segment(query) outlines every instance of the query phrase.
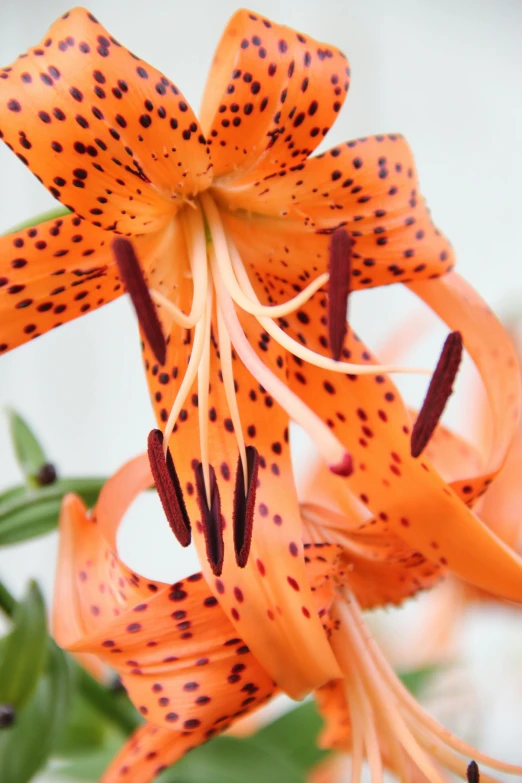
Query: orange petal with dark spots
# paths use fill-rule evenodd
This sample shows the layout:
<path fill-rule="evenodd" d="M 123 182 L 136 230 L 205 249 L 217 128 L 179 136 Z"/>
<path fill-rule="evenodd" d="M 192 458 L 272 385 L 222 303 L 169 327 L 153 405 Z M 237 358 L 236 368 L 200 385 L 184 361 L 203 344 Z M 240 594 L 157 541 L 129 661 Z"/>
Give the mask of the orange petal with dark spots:
<path fill-rule="evenodd" d="M 142 715 L 158 726 L 194 733 L 197 742 L 226 728 L 232 721 L 263 703 L 275 690 L 272 680 L 264 671 L 210 592 L 201 573 L 170 585 L 148 580 L 130 571 L 121 561 L 111 545 L 122 515 L 144 486 L 152 483 L 146 455 L 127 464 L 105 486 L 92 518 L 88 518 L 82 503 L 73 495 L 65 499 L 60 522 L 60 547 L 55 596 L 54 633 L 59 644 L 72 651 L 94 653 L 117 672 L 135 705 Z"/>
<path fill-rule="evenodd" d="M 202 102 L 201 122 L 209 140 L 215 177 L 226 177 L 235 181 L 253 180 L 289 165 L 299 165 L 319 144 L 335 120 L 343 104 L 349 85 L 350 70 L 345 56 L 337 49 L 243 9 L 235 13 L 228 23 L 215 53 Z"/>
<path fill-rule="evenodd" d="M 136 235 L 160 229 L 182 203 L 210 184 L 210 164 L 205 142 L 196 118 L 176 86 L 158 71 L 123 48 L 86 9 L 76 8 L 59 19 L 50 29 L 39 46 L 32 48 L 3 73 L 0 82 L 0 136 L 58 200 L 99 227 Z"/>
<path fill-rule="evenodd" d="M 356 290 L 410 280 L 423 280 L 444 274 L 455 263 L 454 254 L 448 241 L 434 226 L 419 190 L 419 184 L 412 153 L 406 141 L 398 134 L 346 142 L 302 163 L 295 171 L 288 170 L 284 176 L 257 182 L 249 189 L 238 190 L 222 188 L 216 193 L 224 208 L 223 217 L 246 264 L 252 264 L 258 274 L 279 277 L 301 286 L 328 269 L 330 235 L 338 228 L 345 229 L 353 241 L 351 256 L 351 289 Z M 233 212 L 239 208 L 252 213 L 248 221 Z"/>
<path fill-rule="evenodd" d="M 71 320 L 94 310 L 124 293 L 107 235 L 75 215 L 68 215 L 0 238 L 0 353 L 5 352 Z M 137 246 L 145 248 L 148 240 L 140 239 Z"/>
<path fill-rule="evenodd" d="M 304 365 L 289 374 L 289 384 L 312 409 L 326 421 L 354 459 L 354 472 L 346 481 L 355 496 L 375 518 L 381 518 L 390 531 L 440 569 L 447 569 L 482 588 L 515 601 L 522 601 L 522 560 L 489 531 L 442 479 L 426 459 L 415 460 L 411 457 L 409 447 L 410 419 L 397 390 L 386 376 L 340 376 L 332 383 L 330 374 L 314 367 Z M 325 296 L 317 294 L 303 309 L 308 318 L 307 326 L 294 315 L 287 317 L 289 333 L 293 336 L 301 334 L 310 348 L 326 355 L 324 344 L 327 329 L 322 323 Z M 473 307 L 474 318 L 466 324 L 464 316 L 449 325 L 461 331 L 466 348 L 474 355 L 474 340 L 479 345 L 478 323 L 484 317 L 484 330 L 489 323 L 491 331 L 481 355 L 486 357 L 490 338 L 503 357 L 507 339 L 499 325 L 496 330 L 493 316 Z M 506 353 L 504 383 L 491 382 L 503 394 L 505 422 L 498 433 L 506 440 L 515 423 L 514 412 L 518 405 L 518 370 L 514 369 L 514 377 L 510 379 Z M 443 283 L 447 278 L 425 284 L 426 289 L 439 285 L 440 303 L 453 300 L 456 314 L 459 303 L 465 314 L 467 307 L 465 296 Z M 367 348 L 350 333 L 346 342 L 347 358 L 361 363 L 374 361 Z"/>
<path fill-rule="evenodd" d="M 181 731 L 170 730 L 147 723 L 136 730 L 127 741 L 101 777 L 99 783 L 152 783 L 160 773 L 177 761 L 190 750 L 207 740 L 206 732 L 194 732 L 188 733 Z"/>

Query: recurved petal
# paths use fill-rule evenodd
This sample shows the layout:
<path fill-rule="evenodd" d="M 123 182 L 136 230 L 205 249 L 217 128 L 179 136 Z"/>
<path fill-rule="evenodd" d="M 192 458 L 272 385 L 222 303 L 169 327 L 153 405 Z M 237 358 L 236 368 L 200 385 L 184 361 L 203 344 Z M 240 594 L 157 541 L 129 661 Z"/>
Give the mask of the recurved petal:
<path fill-rule="evenodd" d="M 40 44 L 0 72 L 0 136 L 54 195 L 73 210 L 98 226 L 133 234 L 156 230 L 187 199 L 191 198 L 209 183 L 209 159 L 205 142 L 195 116 L 175 85 L 154 68 L 133 55 L 116 41 L 88 11 L 77 8 L 67 13 L 52 26 Z"/>
<path fill-rule="evenodd" d="M 203 731 L 189 733 L 161 728 L 148 723 L 136 730 L 132 736 L 124 745 L 102 776 L 99 783 L 150 783 L 162 772 L 177 761 L 190 750 L 208 739 Z"/>
<path fill-rule="evenodd" d="M 214 173 L 219 185 L 251 183 L 265 172 L 282 168 L 288 163 L 297 164 L 308 156 L 324 138 L 341 108 L 348 89 L 350 72 L 346 58 L 339 50 L 243 9 L 235 13 L 227 25 L 216 51 L 202 102 L 201 120 L 210 142 Z"/>
<path fill-rule="evenodd" d="M 307 364 L 290 371 L 289 383 L 311 408 L 326 421 L 353 457 L 354 472 L 346 481 L 357 498 L 399 538 L 430 561 L 493 593 L 518 601 L 522 600 L 522 561 L 493 534 L 485 526 L 441 478 L 426 458 L 414 459 L 410 453 L 410 420 L 399 394 L 389 378 L 381 375 L 371 376 L 340 375 L 334 379 L 330 374 Z M 303 315 L 287 316 L 291 336 L 300 334 L 308 347 L 321 353 L 327 353 L 327 332 L 323 321 L 326 305 L 323 294 L 318 294 L 302 309 Z M 344 358 L 361 363 L 374 361 L 366 347 L 350 332 L 347 339 Z M 512 418 L 508 430 L 515 425 Z"/>
<path fill-rule="evenodd" d="M 470 502 L 482 493 L 501 468 L 517 430 L 521 404 L 521 391 L 520 370 L 516 353 L 507 332 L 480 296 L 455 272 L 439 280 L 409 284 L 410 289 L 416 294 L 453 329 L 461 331 L 465 346 L 480 373 L 486 390 L 493 419 L 493 434 L 488 457 L 483 470 L 469 476 L 454 486 Z"/>
<path fill-rule="evenodd" d="M 120 296 L 123 292 L 107 234 L 75 215 L 69 215 L 0 238 L 0 352 L 5 352 L 58 326 L 91 311 Z M 140 247 L 146 244 L 140 239 Z"/>
<path fill-rule="evenodd" d="M 455 262 L 453 251 L 448 241 L 433 224 L 419 189 L 418 178 L 411 150 L 402 136 L 391 134 L 350 141 L 289 168 L 282 176 L 267 175 L 247 189 L 220 190 L 217 195 L 228 212 L 225 219 L 243 258 L 261 274 L 281 275 L 295 285 L 328 270 L 328 234 L 343 226 L 353 241 L 351 255 L 351 289 L 357 289 L 413 280 L 423 280 L 446 273 Z"/>
<path fill-rule="evenodd" d="M 147 580 L 128 570 L 108 543 L 114 536 L 122 513 L 132 500 L 152 480 L 144 456 L 125 465 L 106 485 L 93 518 L 88 518 L 82 503 L 73 495 L 65 499 L 60 525 L 60 545 L 53 624 L 55 637 L 60 645 L 74 652 L 93 653 L 117 671 L 134 704 L 146 718 L 157 725 L 184 731 L 205 731 L 208 738 L 265 701 L 275 690 L 274 684 L 237 633 L 199 573 L 172 585 Z"/>

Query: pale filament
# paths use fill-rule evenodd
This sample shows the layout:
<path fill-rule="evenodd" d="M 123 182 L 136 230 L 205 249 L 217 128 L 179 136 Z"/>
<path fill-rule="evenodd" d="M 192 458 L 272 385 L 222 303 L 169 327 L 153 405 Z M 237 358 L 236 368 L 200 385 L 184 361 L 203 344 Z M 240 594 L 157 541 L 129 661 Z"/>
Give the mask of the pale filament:
<path fill-rule="evenodd" d="M 319 450 L 329 466 L 339 465 L 346 454 L 346 449 L 319 417 L 266 366 L 253 349 L 240 324 L 234 304 L 221 279 L 217 267 L 214 250 L 211 245 L 209 253 L 218 303 L 231 341 L 239 357 L 250 372 L 265 389 L 275 399 L 294 421 L 300 425 L 316 443 Z"/>
<path fill-rule="evenodd" d="M 198 415 L 201 459 L 204 482 L 208 507 L 211 508 L 210 479 L 209 454 L 208 451 L 208 425 L 210 362 L 210 344 L 211 322 L 213 291 L 212 286 L 208 285 L 208 292 L 206 310 L 204 341 L 204 346 L 197 374 L 198 378 Z"/>
<path fill-rule="evenodd" d="M 364 738 L 362 726 L 362 721 L 359 720 L 359 713 L 361 712 L 359 694 L 354 685 L 355 670 L 347 678 L 345 684 L 345 694 L 347 701 L 349 710 L 352 740 L 351 754 L 352 760 L 351 783 L 360 783 L 362 768 L 364 757 Z M 348 676 L 348 665 L 345 672 Z"/>
<path fill-rule="evenodd" d="M 203 354 L 205 346 L 206 328 L 206 322 L 210 317 L 210 313 L 205 312 L 195 327 L 193 344 L 187 369 L 171 409 L 170 414 L 164 432 L 164 447 L 165 453 L 177 419 L 185 401 L 196 378 Z"/>
<path fill-rule="evenodd" d="M 322 287 L 328 282 L 329 277 L 328 273 L 321 274 L 304 289 L 291 299 L 279 305 L 264 306 L 256 298 L 250 299 L 237 282 L 231 262 L 226 234 L 217 208 L 212 198 L 208 193 L 204 193 L 201 197 L 211 234 L 216 254 L 217 265 L 224 283 L 232 299 L 245 311 L 255 316 L 282 317 L 296 310 L 304 304 Z"/>
<path fill-rule="evenodd" d="M 219 305 L 217 305 L 218 340 L 220 360 L 222 371 L 224 389 L 231 419 L 233 423 L 235 434 L 243 469 L 245 496 L 247 494 L 248 488 L 248 470 L 245 445 L 238 406 L 236 397 L 232 361 L 231 344 L 229 335 Z"/>
<path fill-rule="evenodd" d="M 433 370 L 425 368 L 411 368 L 399 365 L 371 365 L 337 361 L 317 353 L 307 348 L 292 338 L 281 328 L 270 319 L 264 316 L 256 316 L 258 321 L 270 335 L 284 348 L 290 353 L 315 366 L 332 372 L 356 375 L 366 375 L 400 373 L 422 374 L 431 375 Z M 234 268 L 239 282 L 257 302 L 258 300 L 241 258 L 230 238 L 229 241 L 230 252 Z"/>
<path fill-rule="evenodd" d="M 344 590 L 345 601 L 337 606 L 339 613 L 343 617 L 342 630 L 350 636 L 352 649 L 365 672 L 367 687 L 375 689 L 376 699 L 384 699 L 386 704 L 395 705 L 395 710 L 390 713 L 395 716 L 395 722 L 391 723 L 391 732 L 431 781 L 440 781 L 440 777 L 435 770 L 429 774 L 424 764 L 426 757 L 421 750 L 421 746 L 445 766 L 464 778 L 467 764 L 457 753 L 497 770 L 518 775 L 522 773 L 522 767 L 504 763 L 483 754 L 453 735 L 441 726 L 425 712 L 397 677 L 384 657 L 365 623 L 360 609 L 355 598 L 349 591 Z M 481 771 L 481 779 L 486 783 L 495 783 L 496 779 Z M 405 735 L 409 735 L 409 742 L 404 744 Z M 381 713 L 386 716 L 386 709 Z M 417 748 L 411 745 L 412 740 Z M 419 761 L 424 757 L 423 764 Z"/>

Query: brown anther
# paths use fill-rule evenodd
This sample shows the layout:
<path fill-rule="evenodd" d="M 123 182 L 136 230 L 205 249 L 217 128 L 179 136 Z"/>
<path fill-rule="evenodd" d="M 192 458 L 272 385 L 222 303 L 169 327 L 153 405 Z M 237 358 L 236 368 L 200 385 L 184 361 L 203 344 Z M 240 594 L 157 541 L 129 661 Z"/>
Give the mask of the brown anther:
<path fill-rule="evenodd" d="M 456 331 L 449 334 L 444 344 L 443 349 L 429 385 L 426 396 L 412 431 L 410 447 L 412 457 L 419 457 L 428 443 L 438 423 L 453 389 L 453 384 L 461 362 L 463 350 L 463 343 L 461 333 Z"/>
<path fill-rule="evenodd" d="M 150 295 L 147 284 L 133 246 L 129 240 L 123 237 L 117 237 L 113 240 L 112 248 L 123 283 L 132 301 L 139 323 L 156 359 L 162 366 L 166 363 L 166 343 L 155 305 Z"/>
<path fill-rule="evenodd" d="M 157 429 L 153 429 L 148 435 L 148 454 L 151 471 L 166 517 L 173 532 L 180 544 L 185 547 L 191 543 L 191 530 L 189 517 L 186 509 L 180 484 L 169 449 L 165 458 L 163 447 L 163 433 Z"/>
<path fill-rule="evenodd" d="M 201 513 L 201 518 L 205 539 L 207 558 L 214 576 L 221 576 L 224 557 L 223 522 L 221 514 L 221 507 L 220 496 L 214 469 L 209 465 L 209 478 L 210 506 L 207 499 L 202 463 L 198 463 L 194 468 L 196 488 L 199 508 Z"/>
<path fill-rule="evenodd" d="M 467 767 L 467 777 L 468 783 L 479 783 L 480 779 L 480 775 L 479 768 L 476 762 L 473 759 Z"/>
<path fill-rule="evenodd" d="M 341 461 L 334 465 L 329 466 L 330 471 L 336 475 L 344 477 L 349 477 L 353 472 L 353 460 L 351 454 L 345 453 Z"/>
<path fill-rule="evenodd" d="M 328 312 L 328 330 L 330 351 L 334 360 L 340 360 L 347 329 L 347 309 L 350 290 L 351 260 L 351 250 L 354 242 L 345 229 L 339 228 L 331 236 L 329 250 Z"/>
<path fill-rule="evenodd" d="M 240 456 L 238 460 L 234 498 L 233 519 L 234 546 L 237 565 L 242 568 L 246 566 L 250 551 L 252 536 L 259 463 L 259 455 L 257 449 L 249 445 L 246 449 L 247 469 L 248 473 L 247 480 L 247 490 L 245 496 L 245 486 L 243 464 Z"/>

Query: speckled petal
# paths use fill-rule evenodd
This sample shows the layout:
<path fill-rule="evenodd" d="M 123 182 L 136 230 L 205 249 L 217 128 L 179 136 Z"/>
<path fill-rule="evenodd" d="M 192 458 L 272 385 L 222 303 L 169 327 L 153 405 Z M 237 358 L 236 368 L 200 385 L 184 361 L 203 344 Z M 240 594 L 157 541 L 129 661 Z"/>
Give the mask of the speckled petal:
<path fill-rule="evenodd" d="M 71 651 L 93 653 L 117 671 L 133 702 L 144 716 L 154 724 L 183 731 L 205 731 L 207 737 L 223 729 L 234 720 L 262 703 L 274 692 L 275 686 L 244 643 L 210 591 L 201 573 L 171 585 L 153 582 L 130 572 L 118 558 L 111 546 L 122 514 L 139 491 L 152 482 L 145 455 L 127 464 L 106 484 L 92 518 L 88 518 L 82 503 L 73 495 L 65 499 L 60 524 L 61 533 L 53 627 L 58 643 Z"/>
<path fill-rule="evenodd" d="M 411 280 L 423 280 L 446 273 L 454 263 L 454 253 L 447 239 L 434 227 L 419 188 L 415 166 L 409 146 L 402 136 L 392 134 L 347 142 L 289 169 L 283 177 L 266 177 L 247 189 L 218 189 L 217 195 L 224 209 L 224 219 L 245 261 L 250 262 L 259 274 L 281 277 L 291 283 L 301 285 L 328 269 L 330 232 L 343 226 L 353 241 L 351 257 L 351 289 L 361 289 Z"/>
<path fill-rule="evenodd" d="M 39 46 L 30 49 L 11 66 L 0 71 L 0 136 L 55 196 L 74 211 L 98 226 L 133 234 L 152 231 L 160 227 L 185 199 L 190 199 L 210 182 L 209 159 L 205 142 L 195 116 L 177 88 L 159 72 L 121 46 L 86 9 L 78 8 L 66 14 L 53 25 Z"/>
<path fill-rule="evenodd" d="M 93 310 L 121 295 L 123 291 L 107 235 L 75 215 L 71 215 L 44 223 L 0 238 L 0 352 L 5 352 L 58 326 Z"/>
<path fill-rule="evenodd" d="M 224 392 L 216 346 L 211 346 L 211 388 L 209 400 L 209 459 L 216 472 L 224 520 L 225 557 L 222 576 L 215 579 L 208 564 L 200 512 L 195 493 L 194 464 L 200 460 L 197 388 L 192 389 L 170 441 L 170 447 L 192 524 L 194 538 L 205 574 L 212 589 L 242 637 L 280 687 L 295 697 L 299 697 L 333 676 L 338 670 L 314 608 L 313 597 L 307 579 L 301 539 L 301 524 L 291 465 L 288 438 L 288 417 L 235 357 L 233 361 L 236 395 L 246 444 L 254 446 L 259 452 L 259 470 L 250 554 L 245 568 L 238 568 L 235 558 L 232 520 L 238 447 Z M 185 355 L 191 348 L 182 329 L 171 326 L 166 367 L 159 369 L 147 352 L 146 360 L 149 368 L 148 379 L 160 426 L 164 424 L 186 364 Z M 252 317 L 244 317 L 243 322 L 251 343 L 268 366 L 283 379 L 285 371 L 282 352 Z M 270 426 L 265 426 L 268 415 Z"/>
<path fill-rule="evenodd" d="M 137 729 L 110 764 L 100 779 L 99 783 L 150 783 L 163 771 L 177 761 L 190 750 L 205 741 L 205 732 L 187 732 L 164 729 L 151 724 L 147 724 Z"/>
<path fill-rule="evenodd" d="M 316 148 L 330 128 L 343 104 L 349 84 L 350 71 L 345 56 L 334 47 L 321 43 L 290 28 L 277 24 L 246 10 L 239 10 L 230 20 L 216 51 L 202 102 L 201 120 L 210 142 L 215 177 L 233 181 L 235 186 L 265 172 L 301 162 Z"/>
<path fill-rule="evenodd" d="M 409 449 L 410 420 L 402 401 L 391 380 L 383 376 L 339 376 L 334 379 L 327 373 L 314 367 L 304 365 L 290 370 L 289 384 L 329 425 L 346 446 L 354 461 L 354 470 L 347 482 L 355 496 L 378 518 L 386 523 L 386 527 L 429 560 L 492 592 L 517 601 L 522 600 L 522 561 L 486 528 L 443 480 L 425 458 L 412 459 Z M 292 336 L 300 334 L 309 348 L 324 353 L 327 349 L 327 331 L 323 321 L 326 302 L 320 292 L 303 310 L 305 317 L 291 316 L 287 318 Z M 350 332 L 346 344 L 344 357 L 357 362 L 373 362 L 371 355 L 364 345 Z"/>
<path fill-rule="evenodd" d="M 517 430 L 521 404 L 521 387 L 519 366 L 515 350 L 506 331 L 480 296 L 455 272 L 439 280 L 409 285 L 410 289 L 416 294 L 453 329 L 460 330 L 466 347 L 477 367 L 484 383 L 493 417 L 493 436 L 489 455 L 484 472 L 466 478 L 455 487 L 469 502 L 481 494 L 501 468 Z"/>

